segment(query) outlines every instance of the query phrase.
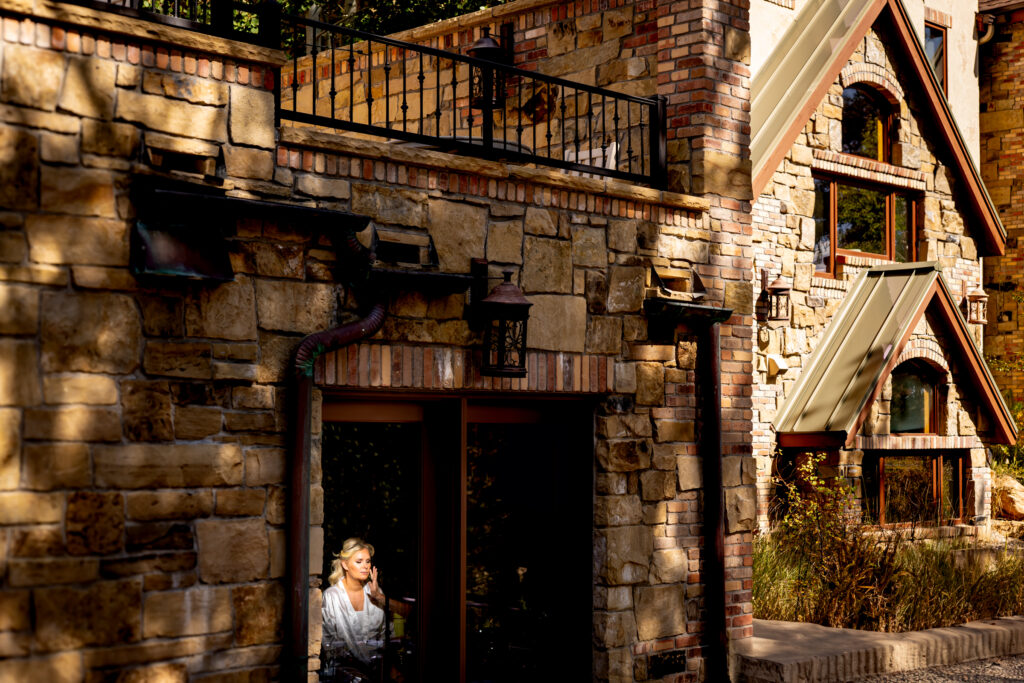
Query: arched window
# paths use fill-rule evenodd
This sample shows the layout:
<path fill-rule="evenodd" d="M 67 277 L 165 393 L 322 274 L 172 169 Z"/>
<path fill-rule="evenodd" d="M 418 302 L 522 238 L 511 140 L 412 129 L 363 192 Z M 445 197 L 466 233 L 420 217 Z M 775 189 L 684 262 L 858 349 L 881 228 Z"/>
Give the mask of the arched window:
<path fill-rule="evenodd" d="M 883 161 L 888 161 L 887 145 L 890 105 L 875 89 L 861 85 L 854 85 L 843 89 L 842 138 L 842 152 Z"/>
<path fill-rule="evenodd" d="M 897 367 L 892 374 L 892 394 L 890 418 L 890 433 L 938 433 L 939 411 L 936 388 L 935 373 L 923 363 L 911 360 Z"/>

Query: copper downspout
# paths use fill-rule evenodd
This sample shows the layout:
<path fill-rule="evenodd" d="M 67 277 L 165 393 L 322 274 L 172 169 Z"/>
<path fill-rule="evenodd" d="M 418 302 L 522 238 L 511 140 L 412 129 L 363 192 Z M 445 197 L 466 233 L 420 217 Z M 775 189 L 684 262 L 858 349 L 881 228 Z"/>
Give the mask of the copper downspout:
<path fill-rule="evenodd" d="M 384 303 L 375 302 L 366 316 L 353 322 L 307 336 L 300 344 L 295 354 L 294 370 L 296 415 L 291 452 L 292 460 L 288 476 L 290 499 L 287 533 L 288 571 L 288 626 L 287 649 L 282 680 L 295 681 L 304 680 L 308 677 L 309 641 L 308 623 L 310 562 L 309 525 L 313 379 L 313 364 L 318 356 L 373 335 L 380 329 L 386 316 Z M 358 243 L 353 232 L 348 232 L 344 245 L 347 256 L 356 261 L 355 267 L 364 269 L 369 266 L 370 258 L 367 250 Z"/>

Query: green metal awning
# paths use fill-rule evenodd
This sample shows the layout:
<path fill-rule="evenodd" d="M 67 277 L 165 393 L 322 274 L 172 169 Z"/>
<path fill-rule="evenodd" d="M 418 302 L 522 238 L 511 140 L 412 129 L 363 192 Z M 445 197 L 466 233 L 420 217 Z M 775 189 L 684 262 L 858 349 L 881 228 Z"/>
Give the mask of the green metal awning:
<path fill-rule="evenodd" d="M 960 360 L 960 368 L 976 393 L 980 406 L 990 416 L 996 441 L 1007 443 L 1015 439 L 1017 428 L 935 262 L 880 266 L 864 271 L 836 314 L 775 419 L 774 426 L 779 435 L 803 435 L 835 445 L 850 445 L 867 415 L 870 404 L 877 396 L 911 334 L 926 311 L 932 313 L 954 347 L 945 350 Z"/>

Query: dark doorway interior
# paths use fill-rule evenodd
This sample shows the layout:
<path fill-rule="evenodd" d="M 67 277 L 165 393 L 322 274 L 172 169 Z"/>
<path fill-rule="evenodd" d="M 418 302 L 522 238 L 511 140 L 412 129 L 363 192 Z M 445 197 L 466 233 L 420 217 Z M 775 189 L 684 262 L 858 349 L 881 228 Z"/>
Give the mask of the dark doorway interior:
<path fill-rule="evenodd" d="M 374 561 L 388 597 L 408 604 L 407 619 L 392 613 L 377 680 L 488 682 L 579 680 L 592 678 L 592 634 L 593 405 L 567 401 L 480 401 L 459 399 L 412 401 L 338 401 L 325 405 L 322 460 L 325 499 L 323 588 L 327 587 L 332 557 L 347 537 L 360 536 L 375 547 Z"/>

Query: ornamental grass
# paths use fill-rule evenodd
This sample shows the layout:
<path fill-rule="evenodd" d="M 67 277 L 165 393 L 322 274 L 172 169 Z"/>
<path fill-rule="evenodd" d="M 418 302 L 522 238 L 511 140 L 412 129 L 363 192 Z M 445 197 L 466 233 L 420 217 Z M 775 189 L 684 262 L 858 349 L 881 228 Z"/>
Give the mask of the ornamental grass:
<path fill-rule="evenodd" d="M 816 472 L 820 457 L 812 457 L 799 467 L 795 483 L 781 483 L 786 511 L 773 531 L 754 540 L 753 610 L 755 618 L 816 623 L 825 626 L 894 632 L 917 630 L 960 624 L 965 622 L 1024 613 L 1024 554 L 1018 550 L 984 548 L 962 540 L 914 540 L 918 530 L 914 527 L 882 531 L 861 524 L 851 512 L 851 491 L 821 478 Z"/>

